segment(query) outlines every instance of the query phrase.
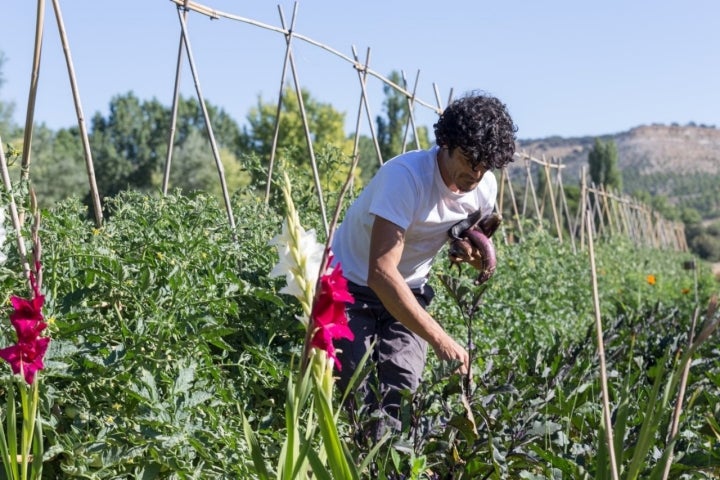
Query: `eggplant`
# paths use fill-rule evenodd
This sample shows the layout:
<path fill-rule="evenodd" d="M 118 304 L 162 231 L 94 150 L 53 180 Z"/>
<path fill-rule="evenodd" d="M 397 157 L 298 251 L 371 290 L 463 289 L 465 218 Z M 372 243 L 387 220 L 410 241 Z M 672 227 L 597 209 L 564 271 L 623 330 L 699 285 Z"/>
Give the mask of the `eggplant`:
<path fill-rule="evenodd" d="M 458 264 L 468 257 L 474 248 L 479 251 L 482 261 L 482 266 L 479 270 L 479 274 L 475 281 L 475 285 L 481 285 L 491 278 L 495 271 L 497 265 L 496 252 L 491 237 L 502 221 L 502 217 L 495 213 L 480 220 L 477 213 L 469 215 L 467 219 L 460 222 L 448 231 L 451 240 L 449 254 L 451 262 Z"/>

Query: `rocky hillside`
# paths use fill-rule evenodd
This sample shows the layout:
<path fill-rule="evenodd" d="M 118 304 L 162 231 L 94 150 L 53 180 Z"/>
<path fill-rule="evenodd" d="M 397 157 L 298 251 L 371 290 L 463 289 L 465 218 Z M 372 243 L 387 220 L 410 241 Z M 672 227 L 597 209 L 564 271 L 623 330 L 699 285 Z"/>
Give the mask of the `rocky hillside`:
<path fill-rule="evenodd" d="M 638 127 L 616 134 L 599 136 L 603 140 L 614 139 L 618 152 L 618 162 L 625 178 L 630 174 L 643 176 L 657 174 L 699 174 L 720 175 L 720 128 L 703 126 L 651 125 Z M 523 140 L 518 141 L 518 151 L 524 152 L 536 158 L 560 158 L 567 167 L 563 176 L 567 181 L 578 178 L 580 168 L 587 165 L 588 154 L 593 145 L 595 137 L 566 138 L 558 137 L 552 137 L 543 139 Z"/>
<path fill-rule="evenodd" d="M 599 137 L 603 141 L 614 140 L 618 151 L 618 162 L 622 175 L 624 193 L 631 194 L 643 191 L 651 195 L 665 197 L 670 205 L 682 208 L 688 207 L 697 211 L 703 219 L 720 219 L 720 129 L 704 125 L 670 126 L 653 124 L 649 126 L 639 126 L 628 131 Z M 579 185 L 581 168 L 588 165 L 588 153 L 592 149 L 595 137 L 575 138 L 555 137 L 518 141 L 518 151 L 539 159 L 561 159 L 566 168 L 563 172 L 563 181 L 567 184 Z M 524 162 L 514 162 L 514 169 L 524 167 Z"/>

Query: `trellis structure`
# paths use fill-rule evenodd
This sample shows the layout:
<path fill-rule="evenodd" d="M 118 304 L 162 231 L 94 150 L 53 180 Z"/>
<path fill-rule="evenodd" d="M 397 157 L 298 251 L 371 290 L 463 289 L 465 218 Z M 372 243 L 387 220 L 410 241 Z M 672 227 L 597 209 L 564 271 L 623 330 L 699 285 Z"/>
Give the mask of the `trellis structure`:
<path fill-rule="evenodd" d="M 503 208 L 505 204 L 505 190 L 509 192 L 510 213 L 519 234 L 523 236 L 523 219 L 535 218 L 539 229 L 545 228 L 549 217 L 553 232 L 562 243 L 567 235 L 575 252 L 578 245 L 583 249 L 587 246 L 588 233 L 592 233 L 592 238 L 607 238 L 620 235 L 630 239 L 639 246 L 680 251 L 688 251 L 683 223 L 667 220 L 647 206 L 633 198 L 588 182 L 586 168 L 582 168 L 580 176 L 580 199 L 574 216 L 570 210 L 562 176 L 564 166 L 558 158 L 550 161 L 535 158 L 524 152 L 515 153 L 515 161 L 520 161 L 524 165 L 513 168 L 507 167 L 502 171 L 498 205 Z M 538 167 L 544 180 L 544 188 L 539 196 L 531 166 Z M 524 172 L 524 180 L 513 182 L 510 177 L 510 170 Z M 521 205 L 514 191 L 519 183 L 524 185 Z M 549 207 L 551 215 L 544 213 Z"/>
<path fill-rule="evenodd" d="M 236 230 L 222 163 L 201 87 L 200 76 L 194 58 L 188 27 L 190 13 L 217 19 L 222 18 L 247 24 L 283 35 L 286 44 L 279 87 L 274 133 L 268 165 L 269 177 L 273 175 L 278 139 L 283 93 L 289 70 L 297 97 L 312 171 L 326 234 L 330 234 L 309 124 L 301 93 L 300 75 L 293 54 L 293 44 L 300 40 L 334 56 L 358 72 L 358 105 L 352 162 L 357 163 L 361 125 L 364 117 L 367 122 L 379 166 L 384 163 L 374 127 L 367 86 L 370 79 L 375 79 L 406 97 L 409 114 L 404 130 L 403 151 L 411 131 L 419 149 L 415 112 L 417 108 L 426 108 L 439 115 L 444 108 L 438 86 L 433 83 L 434 102 L 425 101 L 416 95 L 420 74 L 418 70 L 411 90 L 408 84 L 405 72 L 401 72 L 403 85 L 399 85 L 370 68 L 370 48 L 362 61 L 353 45 L 351 57 L 293 30 L 299 6 L 296 2 L 289 25 L 286 21 L 282 8 L 278 6 L 280 26 L 274 26 L 218 10 L 190 0 L 169 0 L 177 11 L 179 27 L 179 42 L 167 153 L 164 170 L 162 192 L 167 193 L 171 169 L 179 93 L 181 65 L 187 59 L 205 122 L 206 131 L 217 169 L 227 215 L 232 231 Z M 511 169 L 506 168 L 501 172 L 498 207 L 502 210 L 507 192 L 510 208 L 510 218 L 514 219 L 519 235 L 523 236 L 523 218 L 536 218 L 538 228 L 545 228 L 546 217 L 550 218 L 551 227 L 560 242 L 569 239 L 575 251 L 577 242 L 583 249 L 586 242 L 586 224 L 593 227 L 593 237 L 625 235 L 640 245 L 687 251 L 683 224 L 668 221 L 635 200 L 587 183 L 584 171 L 580 178 L 581 201 L 575 216 L 570 212 L 562 176 L 564 167 L 560 159 L 537 159 L 524 152 L 518 152 L 515 159 L 524 166 L 511 171 L 524 173 L 524 185 L 521 205 L 515 193 L 518 183 L 509 178 Z M 103 221 L 100 197 L 95 179 L 92 156 L 69 45 L 58 0 L 51 0 L 66 60 L 84 153 L 96 224 L 100 226 Z M 22 166 L 22 176 L 27 177 L 30 166 L 34 107 L 38 83 L 46 0 L 38 0 L 34 56 L 26 119 Z M 542 195 L 538 195 L 531 168 L 539 168 L 543 179 Z M 265 201 L 270 198 L 272 181 L 268 178 Z M 451 88 L 446 102 L 452 101 L 453 92 Z M 5 186 L 10 189 L 9 180 L 4 175 Z M 5 166 L 4 153 L 0 158 Z"/>

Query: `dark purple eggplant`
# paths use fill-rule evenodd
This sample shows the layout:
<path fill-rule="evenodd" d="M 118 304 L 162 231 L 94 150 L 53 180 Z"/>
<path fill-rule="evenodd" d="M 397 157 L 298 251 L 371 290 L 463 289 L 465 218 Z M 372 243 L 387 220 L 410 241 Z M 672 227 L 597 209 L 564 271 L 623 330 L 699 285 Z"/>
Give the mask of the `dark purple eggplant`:
<path fill-rule="evenodd" d="M 449 253 L 451 262 L 458 264 L 471 255 L 473 247 L 479 251 L 483 265 L 479 270 L 479 274 L 475 282 L 478 286 L 491 278 L 495 271 L 497 265 L 496 252 L 491 237 L 500 225 L 502 218 L 497 214 L 493 214 L 480 220 L 472 214 L 464 221 L 459 223 L 448 232 L 451 238 Z"/>

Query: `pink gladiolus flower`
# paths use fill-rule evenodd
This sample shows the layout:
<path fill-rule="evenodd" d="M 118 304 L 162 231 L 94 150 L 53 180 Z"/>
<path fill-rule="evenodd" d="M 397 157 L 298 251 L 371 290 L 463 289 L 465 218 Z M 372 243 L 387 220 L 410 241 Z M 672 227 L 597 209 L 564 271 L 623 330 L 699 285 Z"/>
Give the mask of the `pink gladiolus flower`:
<path fill-rule="evenodd" d="M 354 338 L 353 333 L 349 327 L 345 309 L 345 303 L 353 303 L 354 299 L 347 289 L 347 282 L 343 275 L 340 263 L 320 278 L 320 291 L 314 304 L 312 316 L 313 321 L 312 325 L 315 330 L 312 336 L 311 343 L 312 347 L 325 351 L 329 357 L 333 359 L 339 371 L 341 369 L 341 365 L 337 358 L 333 344 L 334 339 L 344 338 L 350 340 Z"/>
<path fill-rule="evenodd" d="M 10 363 L 13 373 L 18 374 L 22 373 L 27 383 L 32 384 L 34 380 L 36 372 L 44 368 L 43 358 L 47 350 L 50 338 L 44 337 L 27 342 L 19 342 L 15 345 L 0 350 L 0 357 Z"/>
<path fill-rule="evenodd" d="M 22 374 L 29 385 L 34 381 L 36 372 L 44 368 L 43 360 L 51 338 L 40 337 L 40 333 L 47 327 L 42 312 L 45 297 L 40 293 L 34 272 L 31 272 L 30 281 L 33 291 L 33 298 L 29 300 L 15 296 L 11 297 L 13 311 L 9 316 L 17 334 L 17 344 L 0 350 L 0 357 L 10 363 L 14 374 Z M 36 261 L 35 266 L 38 272 L 41 267 L 40 263 Z"/>
<path fill-rule="evenodd" d="M 33 320 L 19 319 L 21 320 L 13 320 L 12 323 L 16 331 L 18 339 L 18 343 L 29 342 L 33 341 L 38 338 L 40 334 L 47 326 L 45 322 Z"/>
<path fill-rule="evenodd" d="M 14 296 L 11 297 L 11 302 L 14 310 L 10 315 L 10 321 L 23 320 L 43 321 L 42 309 L 44 302 L 44 296 L 36 293 L 36 295 L 30 300 Z"/>

